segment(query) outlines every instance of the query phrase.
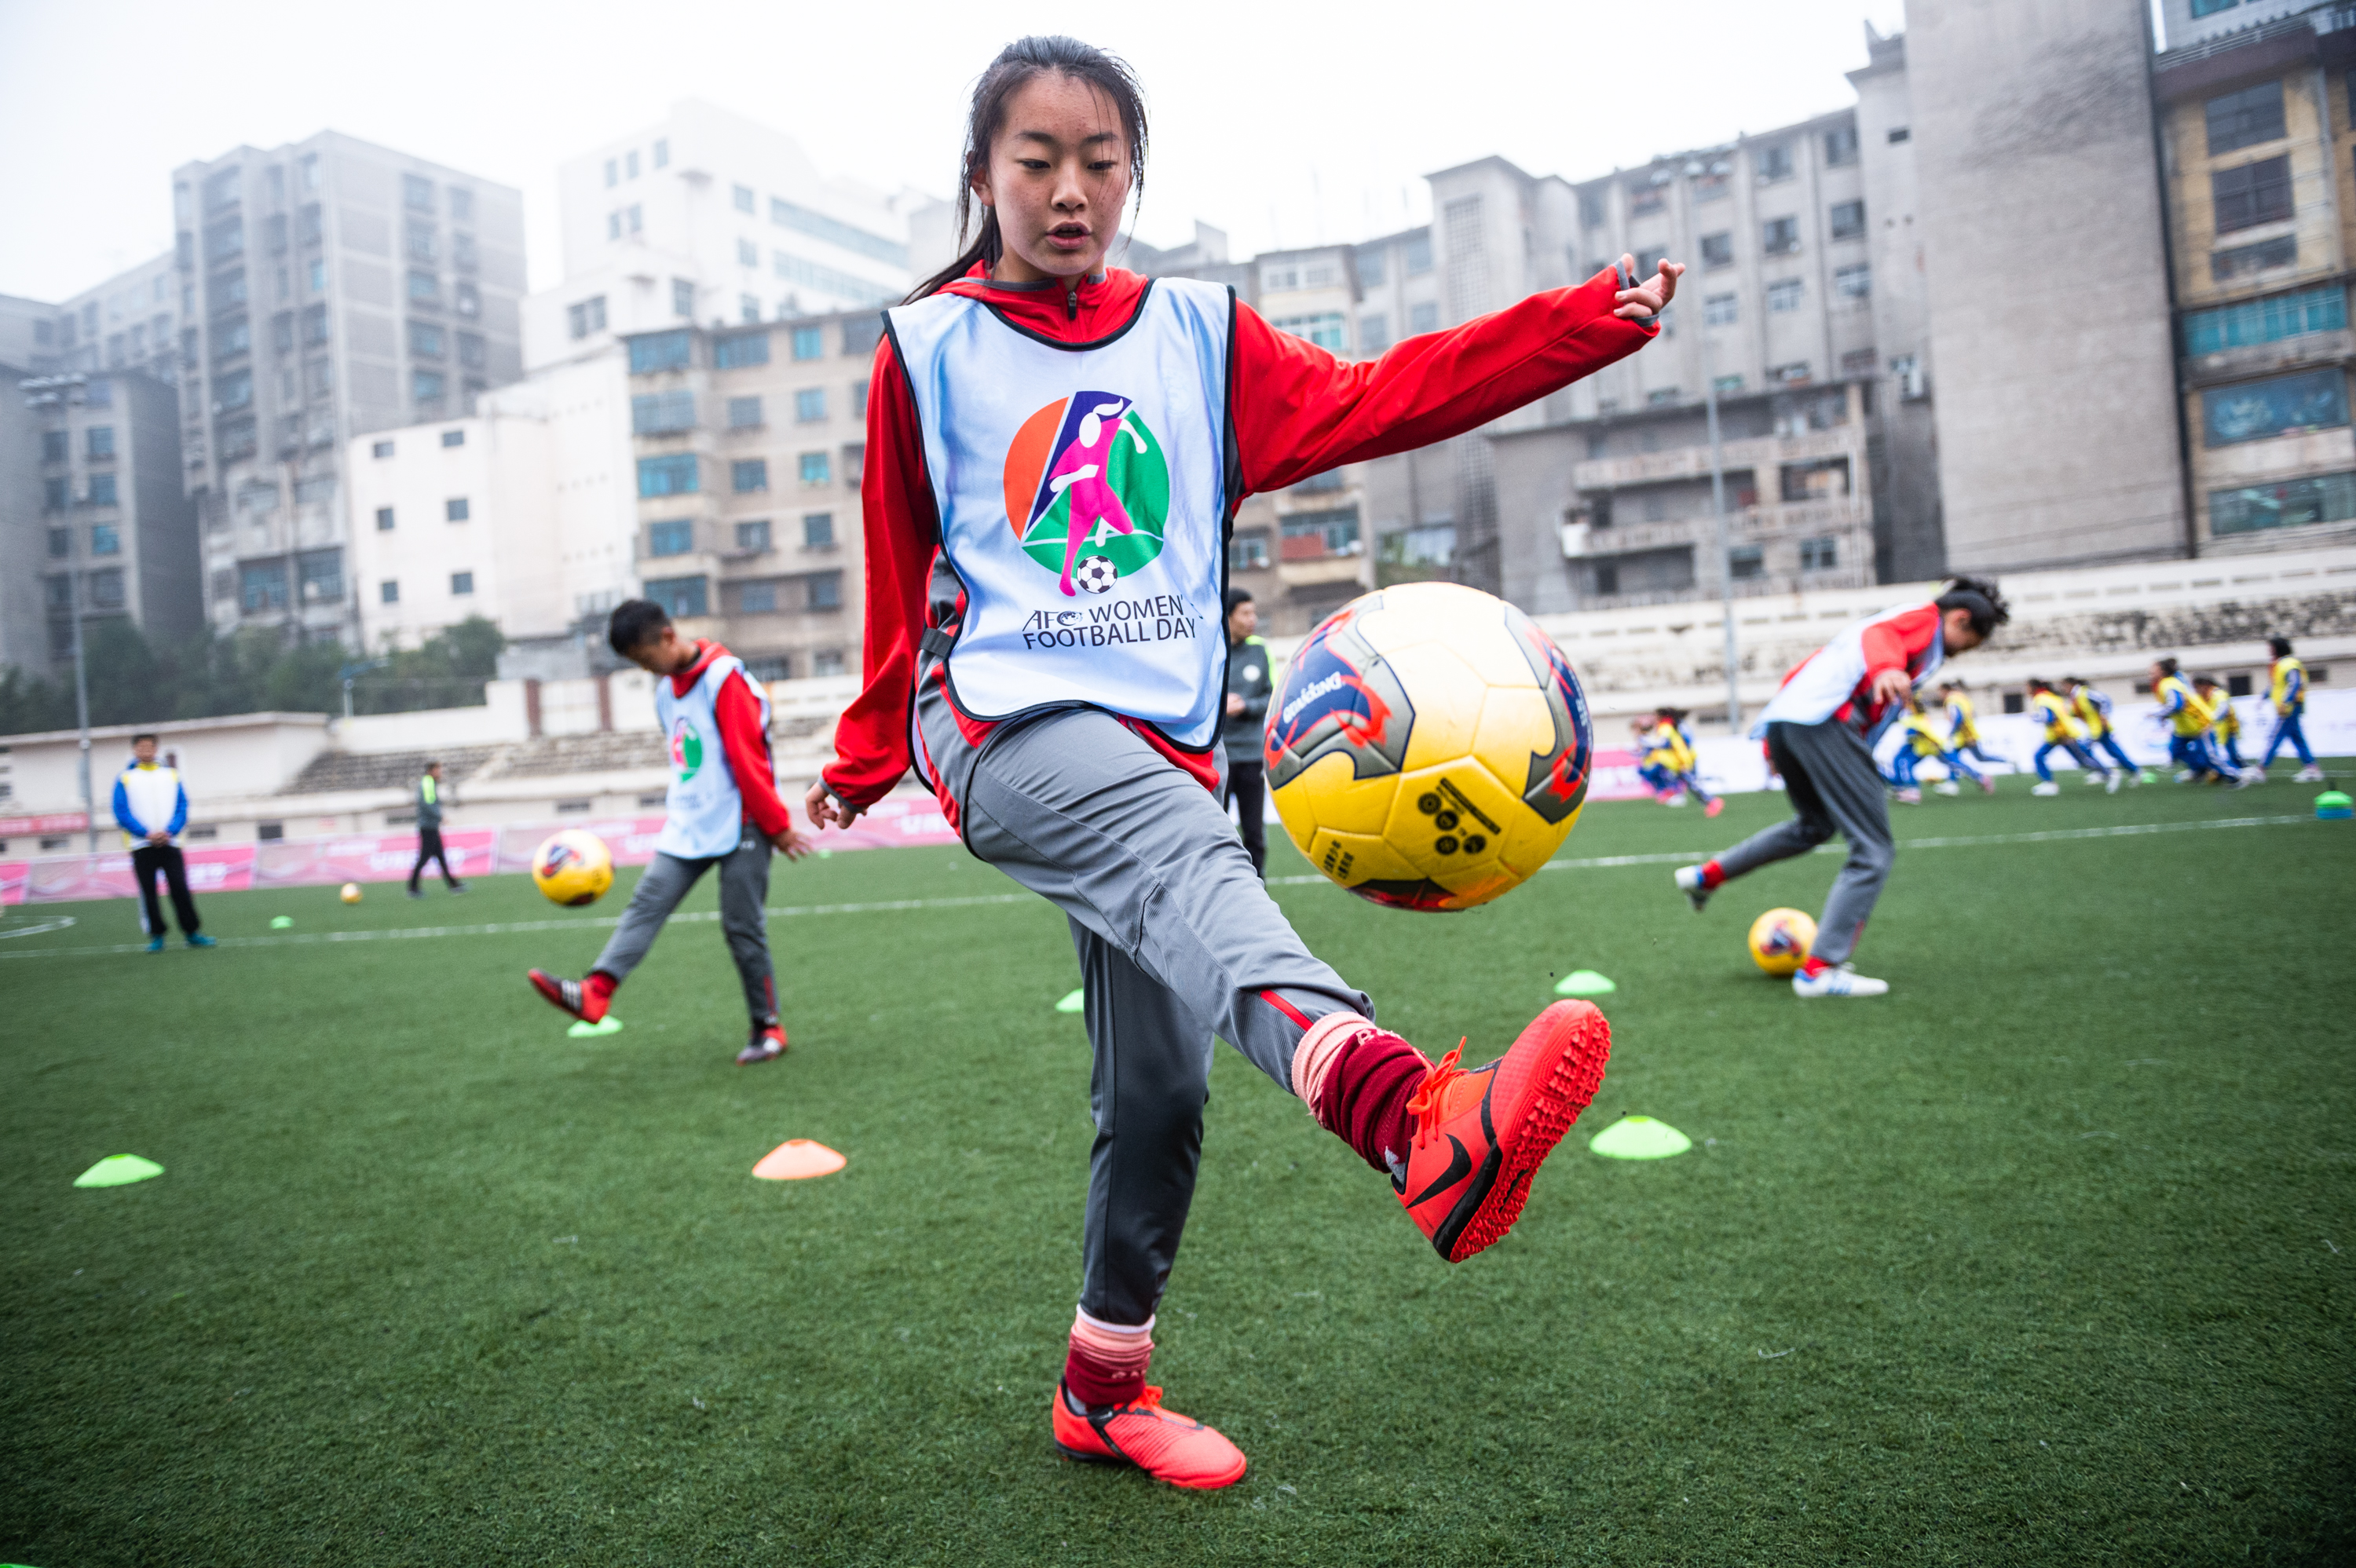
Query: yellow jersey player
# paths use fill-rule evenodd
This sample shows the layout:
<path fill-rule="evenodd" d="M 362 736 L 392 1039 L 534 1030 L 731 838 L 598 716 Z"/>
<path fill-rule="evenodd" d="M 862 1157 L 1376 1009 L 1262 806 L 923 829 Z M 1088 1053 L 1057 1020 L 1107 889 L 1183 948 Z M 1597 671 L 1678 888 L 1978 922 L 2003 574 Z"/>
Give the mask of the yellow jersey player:
<path fill-rule="evenodd" d="M 2215 754 L 2231 767 L 2237 778 L 2246 775 L 2249 770 L 2239 751 L 2240 724 L 2228 690 L 2212 676 L 2203 674 L 2193 677 L 2194 692 L 2210 714 L 2209 740 Z"/>
<path fill-rule="evenodd" d="M 2085 730 L 2073 714 L 2071 703 L 2040 677 L 2028 680 L 2029 712 L 2043 726 L 2043 740 L 2034 753 L 2033 763 L 2040 781 L 2031 790 L 2033 795 L 2051 797 L 2061 793 L 2046 760 L 2051 751 L 2061 749 L 2093 777 L 2100 774 L 2109 793 L 2116 793 L 2121 784 L 2121 776 L 2097 762 L 2084 747 Z"/>
<path fill-rule="evenodd" d="M 1963 682 L 1946 682 L 1940 689 L 1952 748 L 1960 755 L 1967 755 L 1982 763 L 1994 763 L 2002 761 L 1987 752 L 1976 726 L 1974 704 Z"/>
<path fill-rule="evenodd" d="M 2231 772 L 2210 742 L 2211 715 L 2208 707 L 2179 671 L 2178 660 L 2170 657 L 2156 660 L 2150 667 L 2151 688 L 2160 719 L 2169 726 L 2169 753 L 2179 768 L 2179 782 L 2249 783 Z"/>
<path fill-rule="evenodd" d="M 2295 749 L 2302 765 L 2294 782 L 2321 782 L 2324 777 L 2303 734 L 2303 715 L 2306 703 L 2306 672 L 2300 660 L 2294 655 L 2289 638 L 2275 637 L 2268 640 L 2273 661 L 2270 666 L 2268 701 L 2275 717 L 2268 743 L 2259 766 L 2261 773 L 2270 766 L 2276 753 L 2286 741 Z"/>
<path fill-rule="evenodd" d="M 2145 782 L 2141 770 L 2125 752 L 2113 716 L 2113 700 L 2080 677 L 2064 677 L 2062 688 L 2071 703 L 2073 712 L 2086 731 L 2088 750 L 2098 757 L 2107 754 L 2129 786 L 2138 786 Z"/>

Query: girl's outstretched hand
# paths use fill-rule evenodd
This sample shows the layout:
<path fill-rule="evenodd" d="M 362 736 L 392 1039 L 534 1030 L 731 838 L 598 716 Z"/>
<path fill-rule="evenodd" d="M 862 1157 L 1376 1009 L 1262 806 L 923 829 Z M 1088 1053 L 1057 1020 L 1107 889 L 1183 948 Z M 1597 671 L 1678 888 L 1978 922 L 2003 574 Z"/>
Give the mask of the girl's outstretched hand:
<path fill-rule="evenodd" d="M 839 801 L 821 780 L 813 783 L 805 795 L 806 814 L 814 827 L 822 829 L 830 824 L 847 828 L 862 813 L 862 809 Z"/>
<path fill-rule="evenodd" d="M 1641 320 L 1657 315 L 1674 297 L 1678 279 L 1686 269 L 1686 265 L 1663 260 L 1655 277 L 1638 280 L 1637 287 L 1619 291 L 1615 296 L 1617 306 L 1613 315 L 1625 319 Z M 1624 253 L 1620 261 L 1621 270 L 1627 275 L 1634 276 L 1634 257 Z"/>

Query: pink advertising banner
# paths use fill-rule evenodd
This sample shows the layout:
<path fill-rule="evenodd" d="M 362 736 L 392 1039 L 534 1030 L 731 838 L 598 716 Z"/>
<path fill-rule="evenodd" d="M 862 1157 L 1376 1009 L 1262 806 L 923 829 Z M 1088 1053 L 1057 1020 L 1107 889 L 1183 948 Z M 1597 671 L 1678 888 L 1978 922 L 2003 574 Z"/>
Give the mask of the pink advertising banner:
<path fill-rule="evenodd" d="M 76 901 L 138 896 L 130 851 L 126 849 L 92 855 L 46 857 L 29 861 L 22 902 Z M 254 885 L 255 845 L 237 845 L 184 849 L 189 888 L 195 893 L 246 891 Z"/>
<path fill-rule="evenodd" d="M 28 863 L 24 861 L 0 861 L 0 907 L 22 903 L 26 901 L 27 886 L 29 869 Z"/>
<path fill-rule="evenodd" d="M 42 815 L 0 816 L 0 838 L 73 833 L 83 831 L 88 822 L 85 814 L 78 812 Z"/>
<path fill-rule="evenodd" d="M 958 840 L 934 799 L 923 798 L 889 798 L 873 807 L 848 830 L 831 827 L 815 835 L 817 848 L 831 852 L 897 847 L 956 844 Z M 660 815 L 624 818 L 585 819 L 562 823 L 510 826 L 499 831 L 497 868 L 503 871 L 528 871 L 538 846 L 552 834 L 565 827 L 591 832 L 605 843 L 616 866 L 644 865 L 651 859 L 665 819 Z"/>
<path fill-rule="evenodd" d="M 1636 753 L 1623 749 L 1602 749 L 1595 752 L 1590 769 L 1588 799 L 1591 801 L 1636 799 L 1648 798 L 1653 793 L 1638 774 L 1640 759 Z"/>
<path fill-rule="evenodd" d="M 415 834 L 360 835 L 269 842 L 256 846 L 255 885 L 290 886 L 405 880 L 414 862 L 419 840 Z M 498 829 L 486 827 L 448 831 L 443 837 L 452 872 L 461 878 L 493 872 Z M 429 874 L 438 874 L 438 868 L 429 868 Z"/>

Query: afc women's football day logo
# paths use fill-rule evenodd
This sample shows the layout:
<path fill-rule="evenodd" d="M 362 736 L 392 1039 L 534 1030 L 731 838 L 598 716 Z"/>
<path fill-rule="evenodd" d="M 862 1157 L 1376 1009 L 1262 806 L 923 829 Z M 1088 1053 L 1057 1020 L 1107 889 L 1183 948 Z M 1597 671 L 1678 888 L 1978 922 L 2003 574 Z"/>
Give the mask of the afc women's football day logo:
<path fill-rule="evenodd" d="M 1170 475 L 1163 450 L 1130 400 L 1119 394 L 1085 389 L 1040 408 L 1017 430 L 1002 471 L 1007 516 L 1026 555 L 1056 576 L 1063 595 L 1104 594 L 1160 555 L 1170 502 Z"/>

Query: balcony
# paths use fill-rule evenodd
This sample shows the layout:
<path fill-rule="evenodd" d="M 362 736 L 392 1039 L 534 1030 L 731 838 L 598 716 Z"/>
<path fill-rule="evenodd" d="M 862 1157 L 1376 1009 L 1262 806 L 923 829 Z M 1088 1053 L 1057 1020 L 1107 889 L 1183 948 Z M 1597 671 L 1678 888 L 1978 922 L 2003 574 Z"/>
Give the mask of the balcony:
<path fill-rule="evenodd" d="M 1581 492 L 1607 491 L 1638 485 L 1708 477 L 1710 471 L 1709 450 L 1706 443 L 1665 451 L 1584 461 L 1574 466 L 1571 484 Z M 1760 472 L 1814 459 L 1843 457 L 1860 460 L 1866 440 L 1862 424 L 1840 426 L 1794 436 L 1770 436 L 1722 443 L 1722 466 L 1729 472 L 1746 469 Z"/>
<path fill-rule="evenodd" d="M 1851 496 L 1825 500 L 1768 505 L 1728 510 L 1730 539 L 1735 542 L 1760 543 L 1780 539 L 1849 534 L 1870 527 L 1870 507 L 1866 496 Z M 1714 517 L 1707 513 L 1685 518 L 1596 528 L 1580 524 L 1564 524 L 1561 543 L 1566 560 L 1604 557 L 1707 543 L 1714 526 Z"/>

